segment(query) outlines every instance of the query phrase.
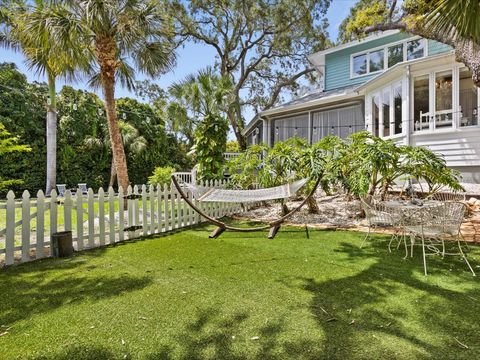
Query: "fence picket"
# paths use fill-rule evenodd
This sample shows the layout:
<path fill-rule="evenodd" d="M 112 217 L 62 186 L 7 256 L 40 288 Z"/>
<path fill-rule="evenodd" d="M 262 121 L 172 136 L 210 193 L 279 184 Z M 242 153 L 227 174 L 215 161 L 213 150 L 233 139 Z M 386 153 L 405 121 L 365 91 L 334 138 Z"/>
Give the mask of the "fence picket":
<path fill-rule="evenodd" d="M 44 258 L 44 227 L 45 199 L 44 192 L 40 189 L 37 193 L 37 206 L 36 229 L 36 237 L 35 258 Z"/>
<path fill-rule="evenodd" d="M 167 186 L 164 186 L 162 193 L 162 198 L 164 210 L 163 223 L 165 233 L 167 230 L 168 232 L 169 226 L 169 201 L 168 199 L 169 193 L 167 190 Z"/>
<path fill-rule="evenodd" d="M 104 246 L 105 244 L 105 194 L 103 188 L 99 188 L 98 193 L 98 211 L 99 233 L 99 240 L 100 246 Z"/>
<path fill-rule="evenodd" d="M 149 193 L 150 209 L 150 222 L 148 230 L 149 234 L 154 234 L 155 232 L 156 225 L 155 206 L 156 195 L 154 186 L 150 184 L 148 192 Z"/>
<path fill-rule="evenodd" d="M 119 227 L 118 231 L 119 235 L 119 241 L 123 241 L 124 239 L 124 211 L 124 192 L 123 188 L 119 185 L 118 194 L 119 214 Z"/>
<path fill-rule="evenodd" d="M 83 250 L 84 246 L 83 235 L 83 195 L 81 190 L 77 188 L 76 195 L 76 207 L 77 237 L 77 246 L 78 250 Z"/>
<path fill-rule="evenodd" d="M 64 230 L 67 231 L 71 231 L 72 229 L 72 210 L 73 202 L 72 195 L 70 190 L 65 191 L 64 200 Z"/>
<path fill-rule="evenodd" d="M 129 227 L 134 226 L 134 202 L 131 198 L 127 198 L 127 217 L 128 215 L 127 226 Z M 128 185 L 127 190 L 127 197 L 131 196 L 132 194 L 132 187 Z M 131 239 L 135 236 L 133 231 L 128 231 L 128 238 Z"/>
<path fill-rule="evenodd" d="M 58 232 L 58 212 L 57 193 L 55 189 L 51 191 L 50 196 L 50 256 L 53 256 L 52 238 L 52 234 Z"/>
<path fill-rule="evenodd" d="M 30 196 L 29 191 L 25 190 L 22 195 L 22 230 L 21 235 L 22 261 L 25 262 L 30 260 Z"/>
<path fill-rule="evenodd" d="M 114 191 L 112 187 L 109 187 L 108 192 L 109 215 L 109 242 L 110 244 L 114 244 L 116 235 L 115 234 L 115 196 Z"/>
<path fill-rule="evenodd" d="M 142 232 L 144 236 L 148 235 L 148 227 L 149 229 L 148 222 L 147 214 L 148 204 L 148 199 L 149 197 L 146 189 L 146 185 L 142 185 L 141 189 L 142 203 Z"/>
<path fill-rule="evenodd" d="M 170 230 L 174 229 L 175 225 L 175 198 L 174 187 L 172 186 L 170 186 L 169 194 L 169 198 L 170 218 L 170 223 L 169 230 Z"/>
<path fill-rule="evenodd" d="M 14 258 L 15 236 L 15 196 L 12 190 L 7 193 L 6 216 L 6 234 L 5 238 L 6 242 L 5 247 L 5 261 L 6 265 L 10 265 L 14 263 Z"/>
<path fill-rule="evenodd" d="M 95 218 L 94 205 L 95 200 L 94 198 L 93 189 L 89 188 L 87 193 L 88 213 L 88 244 L 89 248 L 91 248 L 95 247 L 95 240 L 94 236 L 95 232 L 94 222 Z"/>
<path fill-rule="evenodd" d="M 136 198 L 133 200 L 134 206 L 134 226 L 139 226 L 140 224 L 140 213 L 139 200 L 140 199 Z M 137 196 L 139 195 L 138 185 L 135 185 L 133 194 Z M 134 236 L 136 239 L 139 235 L 139 230 L 135 230 L 134 232 Z"/>

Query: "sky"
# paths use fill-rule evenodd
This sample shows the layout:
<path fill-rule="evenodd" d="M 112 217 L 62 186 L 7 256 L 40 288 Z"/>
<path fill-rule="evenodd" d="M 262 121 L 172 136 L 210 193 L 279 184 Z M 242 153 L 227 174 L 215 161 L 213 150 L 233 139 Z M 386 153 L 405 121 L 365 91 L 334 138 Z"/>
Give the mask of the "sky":
<path fill-rule="evenodd" d="M 151 81 L 158 84 L 166 90 L 174 81 L 180 81 L 186 76 L 208 66 L 213 65 L 214 61 L 215 53 L 212 47 L 191 43 L 186 43 L 184 47 L 179 49 L 177 53 L 177 65 L 173 70 Z M 333 0 L 327 14 L 327 18 L 329 22 L 328 32 L 332 40 L 336 40 L 338 35 L 338 28 L 343 19 L 348 15 L 351 7 L 355 4 L 356 0 Z M 1 48 L 0 51 L 0 62 L 12 62 L 16 64 L 21 72 L 25 73 L 29 81 L 45 81 L 44 77 L 38 76 L 27 68 L 24 63 L 24 57 L 19 53 Z M 124 88 L 118 86 L 116 90 L 116 97 L 135 97 L 133 93 Z M 75 88 L 92 90 L 83 82 L 71 84 Z M 253 112 L 249 111 L 244 114 L 247 122 L 254 116 Z M 57 85 L 57 89 L 61 88 L 65 82 L 59 79 Z M 138 75 L 137 80 L 142 80 L 144 77 Z"/>

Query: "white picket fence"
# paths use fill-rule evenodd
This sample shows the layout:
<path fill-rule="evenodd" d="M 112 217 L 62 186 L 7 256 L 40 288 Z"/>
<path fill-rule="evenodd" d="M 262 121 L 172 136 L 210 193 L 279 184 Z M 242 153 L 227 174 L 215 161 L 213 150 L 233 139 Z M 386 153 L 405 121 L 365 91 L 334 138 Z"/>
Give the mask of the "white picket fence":
<path fill-rule="evenodd" d="M 63 230 L 73 232 L 74 249 L 83 250 L 107 245 L 142 236 L 157 234 L 197 224 L 203 220 L 181 197 L 175 187 L 157 187 L 144 185 L 140 187 L 129 187 L 125 195 L 121 187 L 117 194 L 111 187 L 106 193 L 101 187 L 96 194 L 90 188 L 86 197 L 79 191 L 74 195 L 68 190 L 63 197 L 57 197 L 56 192 L 52 190 L 51 197 L 46 198 L 41 190 L 32 199 L 28 191 L 24 192 L 21 199 L 15 199 L 15 195 L 11 190 L 7 195 L 7 201 L 0 204 L 0 216 L 5 216 L 6 227 L 0 230 L 0 264 L 9 265 L 19 262 L 25 262 L 51 256 L 50 235 Z M 197 203 L 192 198 L 193 202 L 209 215 L 217 218 L 241 211 L 240 204 L 214 203 Z M 215 181 L 203 185 L 219 187 L 224 186 L 224 182 Z M 124 201 L 128 210 L 124 211 Z M 190 192 L 184 191 L 191 197 Z"/>

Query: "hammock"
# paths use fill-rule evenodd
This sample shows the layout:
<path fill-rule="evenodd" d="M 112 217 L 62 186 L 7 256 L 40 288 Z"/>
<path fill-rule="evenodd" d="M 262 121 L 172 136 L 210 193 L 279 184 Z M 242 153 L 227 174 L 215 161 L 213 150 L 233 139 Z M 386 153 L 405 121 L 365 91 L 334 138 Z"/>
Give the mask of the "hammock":
<path fill-rule="evenodd" d="M 232 190 L 206 187 L 187 183 L 184 184 L 192 193 L 195 200 L 202 202 L 216 202 L 239 203 L 245 203 L 263 201 L 282 199 L 288 198 L 296 194 L 299 189 L 304 186 L 308 179 L 302 179 L 292 183 L 274 187 L 264 189 L 248 190 Z"/>
<path fill-rule="evenodd" d="M 252 190 L 236 190 L 216 189 L 194 185 L 190 185 L 185 183 L 183 185 L 191 189 L 194 199 L 198 201 L 237 202 L 249 202 L 271 200 L 288 198 L 297 192 L 309 179 L 303 179 L 292 183 L 266 189 Z M 231 226 L 206 214 L 194 204 L 192 200 L 185 193 L 175 176 L 176 175 L 172 175 L 172 181 L 180 195 L 191 208 L 217 227 L 209 236 L 211 238 L 216 238 L 226 230 L 242 232 L 249 232 L 270 229 L 268 238 L 274 238 L 282 223 L 300 209 L 314 194 L 320 183 L 320 179 L 317 179 L 314 186 L 306 198 L 302 201 L 300 205 L 293 209 L 288 213 L 277 220 L 273 221 L 267 225 L 251 228 L 240 228 Z M 306 225 L 305 227 L 308 239 L 308 229 Z"/>

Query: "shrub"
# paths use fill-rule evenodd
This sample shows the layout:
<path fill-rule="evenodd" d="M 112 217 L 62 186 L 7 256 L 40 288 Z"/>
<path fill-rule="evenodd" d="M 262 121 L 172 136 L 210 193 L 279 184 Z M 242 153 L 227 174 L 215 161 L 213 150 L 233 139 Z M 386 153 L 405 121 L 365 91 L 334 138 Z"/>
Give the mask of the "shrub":
<path fill-rule="evenodd" d="M 170 186 L 171 182 L 171 178 L 172 174 L 177 170 L 171 167 L 156 167 L 154 170 L 152 175 L 148 177 L 148 183 L 151 185 Z"/>

